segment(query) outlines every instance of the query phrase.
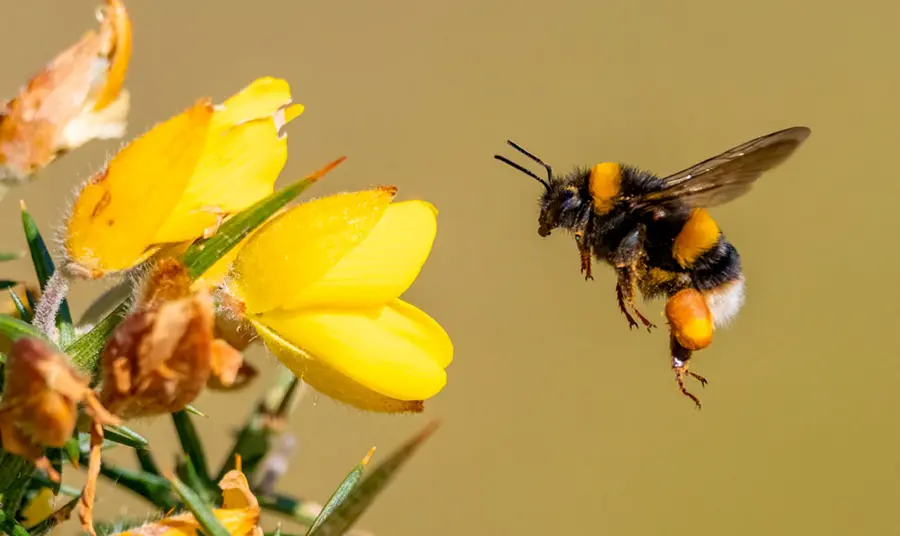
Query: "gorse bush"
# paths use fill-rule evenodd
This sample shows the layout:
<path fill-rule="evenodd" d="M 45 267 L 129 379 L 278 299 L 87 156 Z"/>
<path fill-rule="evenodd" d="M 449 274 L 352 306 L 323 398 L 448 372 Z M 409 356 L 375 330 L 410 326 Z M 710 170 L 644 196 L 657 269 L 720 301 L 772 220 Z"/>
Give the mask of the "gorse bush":
<path fill-rule="evenodd" d="M 7 295 L 0 316 L 3 388 L 0 403 L 0 528 L 10 535 L 46 534 L 77 510 L 83 529 L 92 534 L 261 534 L 261 513 L 271 511 L 307 525 L 309 535 L 345 534 L 395 472 L 436 428 L 433 422 L 372 470 L 365 470 L 374 450 L 369 451 L 322 506 L 274 489 L 283 452 L 276 448 L 302 383 L 360 410 L 388 413 L 422 412 L 426 401 L 443 389 L 454 350 L 449 337 L 435 320 L 400 297 L 414 281 L 430 253 L 436 232 L 437 209 L 423 200 L 393 202 L 398 188 L 385 185 L 294 204 L 294 199 L 344 161 L 340 158 L 280 190 L 274 187 L 287 159 L 287 129 L 305 109 L 293 102 L 288 81 L 262 76 L 220 104 L 203 98 L 130 141 L 81 187 L 60 230 L 60 249 L 53 252 L 22 202 L 22 232 L 35 272 L 35 281 L 0 280 Z M 100 27 L 58 55 L 6 104 L 0 117 L 0 178 L 4 194 L 37 176 L 61 155 L 95 139 L 123 138 L 131 102 L 125 84 L 132 44 L 131 21 L 121 0 L 107 0 L 100 13 Z M 200 411 L 190 405 L 204 389 L 228 391 L 254 384 L 257 373 L 243 353 L 256 342 L 265 346 L 286 367 L 246 420 L 222 468 L 210 468 L 192 420 Z M 133 523 L 95 519 L 93 506 L 99 477 L 115 482 L 112 493 L 138 493 L 159 511 L 154 521 Z M 167 416 L 171 418 L 184 453 L 171 471 L 159 468 L 149 443 L 127 426 L 130 419 Z M 115 284 L 75 321 L 66 301 L 69 287 L 85 280 L 114 280 Z M 139 470 L 124 469 L 103 461 L 104 449 L 132 449 Z M 74 468 L 88 471 L 82 490 L 62 485 L 63 474 Z M 11 262 L 25 255 L 0 252 L 0 261 Z"/>

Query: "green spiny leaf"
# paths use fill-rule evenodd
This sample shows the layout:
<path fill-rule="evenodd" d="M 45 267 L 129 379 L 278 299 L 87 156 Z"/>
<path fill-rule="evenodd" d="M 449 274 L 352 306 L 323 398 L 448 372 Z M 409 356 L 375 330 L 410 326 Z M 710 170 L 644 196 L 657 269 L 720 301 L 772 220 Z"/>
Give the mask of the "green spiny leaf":
<path fill-rule="evenodd" d="M 25 292 L 29 307 L 33 311 L 36 309 L 38 300 L 32 291 L 32 290 L 26 287 Z"/>
<path fill-rule="evenodd" d="M 200 439 L 186 411 L 183 410 L 172 414 L 172 418 L 177 432 L 182 449 L 193 467 L 200 481 L 206 489 L 213 488 L 214 484 L 211 480 L 207 466 L 204 450 Z"/>
<path fill-rule="evenodd" d="M 345 478 L 324 506 L 308 530 L 306 536 L 312 535 L 333 512 L 337 508 L 338 508 L 356 487 L 362 477 L 365 468 L 374 453 L 375 449 L 373 447 L 363 460 L 358 464 L 351 471 Z"/>
<path fill-rule="evenodd" d="M 45 335 L 35 327 L 29 324 L 24 321 L 8 315 L 0 315 L 0 352 L 8 353 L 14 341 L 21 337 L 32 337 L 37 338 L 49 343 L 52 347 L 56 347 L 53 343 L 49 341 Z"/>
<path fill-rule="evenodd" d="M 18 470 L 13 472 L 14 476 L 10 479 L 4 482 L 5 488 L 3 491 L 3 509 L 6 513 L 11 514 L 18 512 L 29 488 L 30 481 L 35 471 L 34 465 L 31 461 L 22 459 L 17 460 L 7 458 L 3 460 L 3 464 L 12 467 L 18 466 Z"/>
<path fill-rule="evenodd" d="M 55 272 L 55 267 L 50 254 L 35 222 L 22 203 L 22 222 L 26 238 L 41 290 L 44 291 Z M 75 332 L 67 300 L 63 299 L 57 315 L 56 323 L 60 339 L 59 343 L 61 347 L 65 347 L 75 339 Z"/>
<path fill-rule="evenodd" d="M 191 405 L 187 405 L 185 408 L 185 411 L 190 414 L 197 415 L 197 416 L 205 418 L 209 416 L 207 415 Z"/>
<path fill-rule="evenodd" d="M 104 425 L 104 438 L 115 443 L 134 448 L 146 448 L 150 445 L 146 439 L 132 430 L 122 425 Z"/>
<path fill-rule="evenodd" d="M 147 449 L 134 449 L 135 455 L 141 468 L 144 472 L 159 476 L 162 475 L 161 474 L 151 452 Z"/>
<path fill-rule="evenodd" d="M 64 452 L 69 462 L 74 465 L 77 465 L 80 457 L 81 449 L 78 435 L 76 435 L 67 440 L 62 449 Z"/>
<path fill-rule="evenodd" d="M 308 534 L 313 534 L 317 536 L 336 536 L 343 535 L 358 519 L 390 481 L 396 473 L 418 449 L 421 445 L 437 428 L 439 422 L 435 421 L 405 443 L 361 481 L 357 485 L 316 529 Z"/>
<path fill-rule="evenodd" d="M 173 489 L 182 500 L 187 508 L 194 516 L 200 524 L 203 531 L 207 536 L 230 536 L 230 534 L 219 522 L 210 508 L 199 495 L 173 475 L 169 477 Z"/>
<path fill-rule="evenodd" d="M 270 195 L 225 221 L 212 238 L 191 245 L 181 257 L 187 267 L 192 278 L 200 277 L 219 260 L 253 231 L 325 174 L 343 161 L 342 158 L 312 175 Z"/>
<path fill-rule="evenodd" d="M 33 487 L 44 488 L 51 488 L 55 485 L 43 472 L 35 472 L 32 477 L 31 484 Z M 63 485 L 60 485 L 59 489 L 59 493 L 70 497 L 75 497 L 80 496 L 82 490 Z"/>
<path fill-rule="evenodd" d="M 30 310 L 25 305 L 15 291 L 11 290 L 9 292 L 11 299 L 14 304 L 19 315 L 22 320 L 30 324 L 32 318 L 32 314 Z"/>
<path fill-rule="evenodd" d="M 184 457 L 179 459 L 176 464 L 175 471 L 178 478 L 186 485 L 190 488 L 206 503 L 211 505 L 214 504 L 218 490 L 208 487 L 205 481 L 201 479 L 195 467 L 189 458 Z"/>
<path fill-rule="evenodd" d="M 127 313 L 129 302 L 126 300 L 108 314 L 87 333 L 80 337 L 72 344 L 66 348 L 66 352 L 70 355 L 74 363 L 80 370 L 90 373 L 96 378 L 99 369 L 100 355 L 114 329 Z"/>
<path fill-rule="evenodd" d="M 11 536 L 30 536 L 29 531 L 23 526 L 16 521 L 14 516 L 3 510 L 0 510 L 0 530 Z"/>
<path fill-rule="evenodd" d="M 177 503 L 171 493 L 171 487 L 169 481 L 162 476 L 121 468 L 105 462 L 101 466 L 101 475 L 112 482 L 141 496 L 162 510 L 170 510 L 175 507 Z M 82 464 L 86 466 L 89 462 L 88 454 L 82 454 Z"/>

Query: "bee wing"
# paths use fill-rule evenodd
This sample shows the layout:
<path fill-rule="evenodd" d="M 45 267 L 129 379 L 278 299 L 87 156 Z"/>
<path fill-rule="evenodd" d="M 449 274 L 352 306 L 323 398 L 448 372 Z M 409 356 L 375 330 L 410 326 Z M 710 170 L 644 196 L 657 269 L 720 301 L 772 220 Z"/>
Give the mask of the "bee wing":
<path fill-rule="evenodd" d="M 792 127 L 751 140 L 727 151 L 662 179 L 665 184 L 664 189 L 643 196 L 634 202 L 634 208 L 649 209 L 677 203 L 693 208 L 706 208 L 726 203 L 747 193 L 762 174 L 784 162 L 811 133 L 808 127 Z"/>

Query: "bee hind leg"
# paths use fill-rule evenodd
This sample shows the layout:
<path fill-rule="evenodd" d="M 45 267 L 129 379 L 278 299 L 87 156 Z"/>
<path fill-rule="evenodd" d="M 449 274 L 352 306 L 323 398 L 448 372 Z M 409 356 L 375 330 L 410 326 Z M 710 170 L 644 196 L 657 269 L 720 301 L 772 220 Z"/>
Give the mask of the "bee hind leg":
<path fill-rule="evenodd" d="M 681 345 L 677 340 L 673 333 L 670 338 L 672 369 L 675 374 L 676 382 L 682 394 L 692 400 L 695 404 L 697 409 L 701 409 L 701 403 L 697 397 L 687 390 L 684 380 L 686 376 L 692 377 L 699 381 L 702 387 L 705 387 L 708 382 L 703 376 L 688 370 L 690 358 L 693 352 Z"/>

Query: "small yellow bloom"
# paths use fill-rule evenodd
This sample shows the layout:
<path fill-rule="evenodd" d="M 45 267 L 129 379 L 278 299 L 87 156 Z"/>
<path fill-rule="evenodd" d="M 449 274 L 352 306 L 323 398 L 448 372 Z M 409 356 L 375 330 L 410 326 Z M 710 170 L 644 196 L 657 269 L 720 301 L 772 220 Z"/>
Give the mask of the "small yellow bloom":
<path fill-rule="evenodd" d="M 222 507 L 214 509 L 213 513 L 223 527 L 233 536 L 260 536 L 264 533 L 259 525 L 260 517 L 260 509 L 258 501 L 251 491 L 245 476 L 239 468 L 227 473 L 218 484 L 223 493 Z M 161 519 L 124 532 L 115 533 L 120 536 L 197 536 L 201 534 L 200 525 L 191 513 L 184 513 Z"/>
<path fill-rule="evenodd" d="M 436 208 L 424 201 L 391 202 L 396 191 L 393 187 L 340 194 L 304 203 L 274 218 L 256 232 L 238 254 L 231 279 L 225 283 L 230 293 L 244 304 L 246 319 L 253 324 L 270 350 L 298 376 L 324 394 L 363 409 L 378 411 L 422 411 L 422 402 L 438 393 L 446 384 L 446 369 L 452 360 L 453 346 L 444 329 L 424 312 L 398 298 L 417 277 L 432 248 L 436 232 Z"/>
<path fill-rule="evenodd" d="M 61 53 L 23 87 L 15 98 L 0 107 L 0 180 L 20 182 L 54 161 L 59 154 L 79 147 L 93 139 L 114 139 L 124 136 L 129 108 L 129 93 L 122 88 L 126 74 L 132 47 L 131 22 L 121 0 L 106 0 L 99 32 L 90 31 L 76 43 Z"/>
<path fill-rule="evenodd" d="M 142 262 L 164 247 L 211 235 L 223 218 L 241 210 L 270 194 L 287 157 L 287 140 L 281 128 L 303 111 L 302 105 L 291 105 L 290 87 L 284 80 L 266 77 L 257 80 L 222 104 L 213 107 L 205 98 L 182 113 L 156 126 L 124 148 L 112 158 L 106 169 L 92 178 L 80 193 L 67 224 L 64 243 L 70 269 L 77 274 L 95 278 L 111 272 L 128 269 Z"/>
<path fill-rule="evenodd" d="M 22 511 L 23 521 L 26 526 L 31 526 L 40 522 L 49 517 L 54 511 L 53 507 L 54 499 L 53 491 L 49 488 L 42 488 L 39 492 L 35 494 Z"/>

